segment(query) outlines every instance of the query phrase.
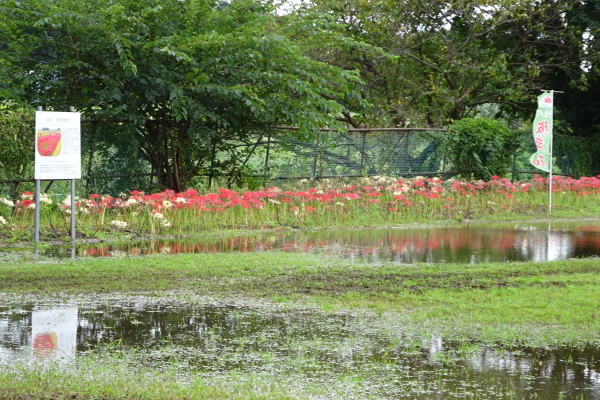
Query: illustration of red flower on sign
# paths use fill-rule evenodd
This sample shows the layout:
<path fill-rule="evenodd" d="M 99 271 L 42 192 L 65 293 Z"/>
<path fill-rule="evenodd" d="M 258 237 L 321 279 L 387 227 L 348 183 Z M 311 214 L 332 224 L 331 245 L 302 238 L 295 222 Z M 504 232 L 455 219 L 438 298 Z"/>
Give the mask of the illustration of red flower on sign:
<path fill-rule="evenodd" d="M 51 130 L 47 128 L 43 128 L 42 130 L 37 131 L 37 150 L 40 155 L 45 157 L 50 156 L 57 156 L 60 154 L 62 146 L 62 135 L 60 129 L 55 130 Z"/>
<path fill-rule="evenodd" d="M 33 341 L 33 350 L 36 357 L 43 358 L 49 357 L 53 355 L 58 349 L 58 339 L 56 333 L 52 332 L 45 332 L 43 333 L 38 333 L 35 337 Z"/>

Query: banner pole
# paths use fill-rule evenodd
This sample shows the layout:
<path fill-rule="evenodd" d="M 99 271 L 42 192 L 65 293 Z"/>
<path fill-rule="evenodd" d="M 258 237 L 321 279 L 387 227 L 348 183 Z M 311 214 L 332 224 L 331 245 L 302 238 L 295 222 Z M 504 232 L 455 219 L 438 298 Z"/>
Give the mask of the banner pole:
<path fill-rule="evenodd" d="M 552 182 L 553 173 L 552 168 L 553 170 L 553 130 L 550 139 L 550 146 L 549 150 L 550 155 L 549 160 L 549 203 L 548 208 L 550 216 L 552 213 L 552 192 L 553 180 Z M 553 101 L 554 90 L 551 90 L 550 93 L 552 97 L 553 102 L 552 115 L 552 121 L 554 118 L 553 116 L 554 112 L 554 99 Z"/>

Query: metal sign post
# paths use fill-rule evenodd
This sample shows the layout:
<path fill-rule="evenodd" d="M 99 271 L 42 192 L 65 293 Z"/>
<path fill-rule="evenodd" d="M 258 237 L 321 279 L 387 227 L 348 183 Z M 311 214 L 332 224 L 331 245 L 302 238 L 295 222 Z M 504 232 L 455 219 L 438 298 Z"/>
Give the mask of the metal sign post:
<path fill-rule="evenodd" d="M 74 246 L 76 239 L 76 206 L 75 197 L 76 199 L 75 182 L 76 181 L 73 177 L 71 180 L 71 233 L 72 253 L 74 250 Z M 75 111 L 74 107 L 70 106 L 70 112 L 74 113 Z M 81 176 L 81 170 L 79 174 Z M 73 258 L 73 253 L 72 256 Z"/>

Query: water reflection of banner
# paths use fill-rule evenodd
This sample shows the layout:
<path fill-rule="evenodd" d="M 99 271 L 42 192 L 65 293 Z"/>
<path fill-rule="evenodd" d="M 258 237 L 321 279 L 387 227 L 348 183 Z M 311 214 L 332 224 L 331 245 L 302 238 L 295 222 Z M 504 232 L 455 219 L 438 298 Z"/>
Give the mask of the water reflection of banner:
<path fill-rule="evenodd" d="M 32 312 L 32 354 L 34 359 L 45 360 L 65 360 L 72 359 L 75 354 L 77 334 L 78 318 L 78 308 L 55 308 L 53 309 L 36 310 Z"/>
<path fill-rule="evenodd" d="M 532 165 L 541 170 L 546 172 L 550 172 L 552 167 L 552 145 L 553 123 L 553 92 L 541 94 L 538 98 L 538 107 L 533 124 L 533 136 L 537 151 L 529 158 Z"/>

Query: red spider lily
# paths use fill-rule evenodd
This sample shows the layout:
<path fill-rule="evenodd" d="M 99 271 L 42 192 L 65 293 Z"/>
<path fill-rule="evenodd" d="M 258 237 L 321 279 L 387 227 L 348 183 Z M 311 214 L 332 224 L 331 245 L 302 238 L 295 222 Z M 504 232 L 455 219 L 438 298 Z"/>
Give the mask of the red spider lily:
<path fill-rule="evenodd" d="M 112 211 L 118 213 L 133 210 L 137 213 L 154 210 L 179 219 L 173 214 L 189 209 L 197 216 L 201 213 L 230 213 L 237 209 L 248 210 L 248 215 L 244 217 L 247 224 L 248 218 L 261 218 L 260 214 L 250 210 L 264 210 L 259 213 L 278 213 L 265 218 L 294 218 L 302 208 L 308 212 L 317 211 L 317 204 L 322 204 L 322 213 L 332 212 L 351 217 L 359 207 L 374 207 L 392 212 L 399 212 L 414 205 L 415 199 L 419 199 L 419 213 L 426 210 L 425 204 L 433 204 L 438 199 L 444 202 L 443 208 L 450 211 L 455 203 L 460 207 L 463 201 L 462 196 L 476 197 L 484 193 L 501 196 L 515 201 L 520 193 L 538 190 L 547 190 L 548 180 L 536 174 L 531 180 L 515 182 L 495 176 L 488 182 L 483 181 L 471 182 L 460 180 L 443 181 L 436 178 L 427 179 L 399 180 L 388 186 L 367 186 L 346 185 L 336 189 L 315 187 L 299 191 L 284 191 L 276 187 L 261 190 L 240 192 L 229 189 L 221 188 L 215 192 L 202 194 L 193 189 L 180 193 L 170 190 L 152 194 L 145 194 L 140 191 L 131 191 L 129 196 L 113 197 L 94 194 L 79 202 L 91 212 L 103 213 Z M 586 196 L 600 193 L 600 176 L 575 179 L 568 177 L 554 176 L 552 182 L 554 192 L 570 192 L 578 196 Z M 27 196 L 33 197 L 31 192 L 25 192 L 17 206 L 22 210 L 34 203 Z M 512 201 L 497 205 L 506 209 L 510 209 Z M 333 203 L 341 203 L 343 207 L 334 206 Z M 240 217 L 232 214 L 233 220 Z M 275 206 L 283 203 L 287 206 Z M 424 203 L 423 199 L 431 199 Z"/>
<path fill-rule="evenodd" d="M 219 197 L 222 199 L 230 199 L 238 196 L 237 192 L 234 191 L 229 189 L 221 188 L 219 190 Z"/>
<path fill-rule="evenodd" d="M 34 201 L 27 199 L 25 199 L 20 201 L 15 204 L 17 208 L 33 208 L 35 205 Z M 26 191 L 25 193 L 27 193 Z"/>
<path fill-rule="evenodd" d="M 200 194 L 194 189 L 189 189 L 182 193 L 181 194 L 183 197 L 188 199 L 193 198 L 198 196 Z"/>

